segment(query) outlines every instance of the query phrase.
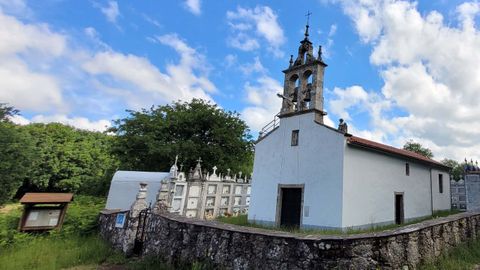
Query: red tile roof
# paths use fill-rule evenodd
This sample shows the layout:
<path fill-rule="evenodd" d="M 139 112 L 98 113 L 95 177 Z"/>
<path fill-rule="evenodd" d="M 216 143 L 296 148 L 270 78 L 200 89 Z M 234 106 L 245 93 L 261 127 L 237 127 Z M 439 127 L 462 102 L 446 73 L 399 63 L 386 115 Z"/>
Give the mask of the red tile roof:
<path fill-rule="evenodd" d="M 353 136 L 352 136 L 347 139 L 348 144 L 353 145 L 359 146 L 367 148 L 372 148 L 370 149 L 397 155 L 408 158 L 417 160 L 438 167 L 446 168 L 450 168 L 439 162 L 414 152 L 402 149 L 397 148 L 387 145 L 379 143 L 365 139 Z"/>
<path fill-rule="evenodd" d="M 20 200 L 21 204 L 32 203 L 62 203 L 71 202 L 73 198 L 73 194 L 71 193 L 26 193 Z"/>

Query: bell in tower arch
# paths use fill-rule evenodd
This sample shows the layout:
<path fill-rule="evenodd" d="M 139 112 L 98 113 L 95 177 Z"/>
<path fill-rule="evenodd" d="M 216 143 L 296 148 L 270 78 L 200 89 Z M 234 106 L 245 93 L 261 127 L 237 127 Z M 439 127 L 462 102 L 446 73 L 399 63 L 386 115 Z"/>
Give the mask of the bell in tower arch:
<path fill-rule="evenodd" d="M 304 99 L 302 99 L 306 102 L 310 102 L 311 100 L 311 85 L 308 85 L 306 90 L 304 92 Z"/>
<path fill-rule="evenodd" d="M 297 102 L 298 100 L 298 87 L 295 87 L 293 91 L 290 96 L 292 98 L 292 102 Z"/>

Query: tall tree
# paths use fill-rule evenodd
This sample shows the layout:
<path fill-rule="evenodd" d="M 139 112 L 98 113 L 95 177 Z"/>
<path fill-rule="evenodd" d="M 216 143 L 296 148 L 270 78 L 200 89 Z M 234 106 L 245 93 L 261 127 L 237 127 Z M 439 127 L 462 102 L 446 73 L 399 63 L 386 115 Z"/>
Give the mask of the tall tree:
<path fill-rule="evenodd" d="M 463 175 L 464 171 L 463 164 L 461 164 L 458 162 L 452 159 L 444 159 L 440 162 L 443 164 L 451 168 L 450 174 L 453 179 L 457 181 L 461 179 Z"/>
<path fill-rule="evenodd" d="M 19 114 L 19 110 L 18 110 L 11 106 L 9 106 L 5 103 L 0 103 L 0 122 L 10 122 L 9 117 Z"/>
<path fill-rule="evenodd" d="M 421 144 L 416 142 L 412 140 L 409 141 L 404 144 L 403 149 L 406 150 L 414 152 L 424 156 L 428 158 L 433 158 L 434 155 L 430 149 L 422 146 Z"/>
<path fill-rule="evenodd" d="M 131 114 L 126 118 L 117 120 L 111 131 L 117 134 L 117 138 L 113 152 L 121 159 L 122 169 L 157 171 L 168 171 L 176 155 L 180 155 L 180 161 L 184 166 L 184 170 L 187 170 L 195 165 L 197 159 L 201 157 L 203 167 L 210 170 L 214 166 L 218 166 L 220 170 L 224 172 L 228 169 L 251 174 L 253 158 L 253 141 L 246 123 L 240 119 L 237 113 L 223 110 L 216 105 L 199 99 L 195 99 L 190 102 L 176 102 L 172 104 L 138 111 L 127 111 Z"/>
<path fill-rule="evenodd" d="M 0 121 L 0 205 L 11 199 L 21 185 L 23 181 L 28 174 L 32 165 L 34 158 L 32 139 L 30 135 L 19 127 L 11 123 Z"/>
<path fill-rule="evenodd" d="M 110 154 L 110 149 L 113 137 L 102 133 L 79 130 L 72 127 L 57 123 L 45 124 L 36 123 L 22 127 L 34 138 L 35 146 L 35 150 L 39 157 L 34 163 L 30 173 L 30 177 L 26 180 L 23 187 L 23 191 L 29 190 L 50 191 L 69 191 L 99 195 L 105 192 L 106 187 L 108 187 L 109 177 L 117 166 L 116 159 Z"/>

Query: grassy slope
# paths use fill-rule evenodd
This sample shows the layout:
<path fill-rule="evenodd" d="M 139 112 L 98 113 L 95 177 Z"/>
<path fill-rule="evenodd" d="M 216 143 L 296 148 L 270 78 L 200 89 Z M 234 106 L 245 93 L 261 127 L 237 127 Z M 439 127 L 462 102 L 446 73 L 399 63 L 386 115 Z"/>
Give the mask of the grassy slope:
<path fill-rule="evenodd" d="M 0 215 L 0 264 L 2 269 L 61 269 L 83 264 L 122 263 L 126 260 L 120 253 L 114 251 L 103 241 L 95 234 L 96 230 L 97 218 L 99 211 L 104 207 L 105 200 L 101 198 L 82 196 L 76 196 L 74 201 L 69 207 L 63 228 L 60 232 L 54 231 L 41 234 L 34 234 L 20 233 L 16 231 L 19 218 L 21 214 L 21 208 L 17 208 L 12 205 L 3 209 L 11 209 L 8 211 L 4 210 Z"/>
<path fill-rule="evenodd" d="M 11 204 L 1 208 L 0 215 L 0 269 L 10 270 L 25 269 L 43 269 L 47 270 L 62 269 L 79 270 L 102 269 L 130 269 L 134 270 L 147 269 L 169 269 L 210 269 L 207 264 L 199 263 L 177 267 L 169 265 L 154 257 L 147 257 L 142 259 L 132 258 L 126 258 L 119 252 L 114 251 L 108 244 L 98 237 L 97 223 L 99 211 L 105 206 L 105 198 L 76 195 L 74 202 L 70 204 L 62 230 L 39 234 L 20 233 L 16 231 L 21 211 L 19 204 Z"/>

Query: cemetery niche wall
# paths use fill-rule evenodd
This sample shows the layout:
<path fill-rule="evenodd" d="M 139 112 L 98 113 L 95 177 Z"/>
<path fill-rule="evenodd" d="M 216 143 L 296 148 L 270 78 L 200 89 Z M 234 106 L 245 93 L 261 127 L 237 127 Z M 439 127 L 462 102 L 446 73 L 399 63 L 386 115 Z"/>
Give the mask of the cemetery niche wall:
<path fill-rule="evenodd" d="M 149 172 L 127 171 L 117 171 L 114 175 L 107 200 L 106 209 L 123 211 L 128 210 L 135 199 L 137 188 L 139 183 L 149 184 L 145 200 L 152 207 L 154 212 L 163 210 L 190 218 L 213 219 L 219 216 L 225 216 L 247 214 L 250 202 L 251 184 L 250 178 L 241 172 L 232 175 L 228 168 L 226 174 L 217 173 L 218 167 L 213 167 L 211 172 L 202 169 L 200 157 L 195 167 L 190 169 L 188 173 L 183 172 L 177 165 L 178 161 L 177 157 L 169 172 Z"/>
<path fill-rule="evenodd" d="M 20 199 L 20 203 L 24 205 L 24 208 L 22 216 L 19 222 L 18 230 L 23 231 L 42 231 L 61 228 L 66 212 L 68 205 L 73 199 L 73 193 L 27 193 Z"/>
<path fill-rule="evenodd" d="M 459 180 L 458 182 L 453 180 L 451 182 L 451 193 L 452 195 L 451 200 L 453 209 L 457 209 L 465 211 L 474 211 L 480 209 L 480 168 L 477 163 L 474 163 L 473 160 L 469 162 L 465 159 L 463 179 Z"/>

